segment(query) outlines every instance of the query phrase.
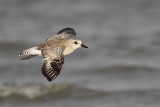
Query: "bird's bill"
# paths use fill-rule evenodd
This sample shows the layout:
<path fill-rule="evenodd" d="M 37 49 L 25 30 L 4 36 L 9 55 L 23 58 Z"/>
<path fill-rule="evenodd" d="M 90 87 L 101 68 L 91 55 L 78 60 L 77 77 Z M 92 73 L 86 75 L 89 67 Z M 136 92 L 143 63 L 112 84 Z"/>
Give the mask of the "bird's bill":
<path fill-rule="evenodd" d="M 82 44 L 81 43 L 81 47 L 86 48 L 88 48 L 86 45 Z"/>

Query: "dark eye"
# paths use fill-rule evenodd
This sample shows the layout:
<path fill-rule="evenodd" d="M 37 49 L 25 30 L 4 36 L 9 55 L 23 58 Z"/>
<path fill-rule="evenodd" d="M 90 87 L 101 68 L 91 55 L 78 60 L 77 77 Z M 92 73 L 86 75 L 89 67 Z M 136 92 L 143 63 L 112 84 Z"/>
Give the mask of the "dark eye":
<path fill-rule="evenodd" d="M 74 44 L 78 44 L 77 40 L 76 42 L 75 40 Z"/>

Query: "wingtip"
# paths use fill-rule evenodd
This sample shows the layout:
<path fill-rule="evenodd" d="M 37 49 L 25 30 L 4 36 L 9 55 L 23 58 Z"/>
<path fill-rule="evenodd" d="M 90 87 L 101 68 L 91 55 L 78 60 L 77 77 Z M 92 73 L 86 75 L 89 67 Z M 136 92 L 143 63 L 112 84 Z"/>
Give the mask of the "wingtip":
<path fill-rule="evenodd" d="M 50 83 L 52 80 L 51 78 L 47 78 L 47 79 Z"/>
<path fill-rule="evenodd" d="M 67 27 L 65 28 L 64 28 L 57 33 L 58 34 L 63 34 L 61 33 L 69 34 L 76 35 L 76 33 L 74 29 L 75 28 Z"/>

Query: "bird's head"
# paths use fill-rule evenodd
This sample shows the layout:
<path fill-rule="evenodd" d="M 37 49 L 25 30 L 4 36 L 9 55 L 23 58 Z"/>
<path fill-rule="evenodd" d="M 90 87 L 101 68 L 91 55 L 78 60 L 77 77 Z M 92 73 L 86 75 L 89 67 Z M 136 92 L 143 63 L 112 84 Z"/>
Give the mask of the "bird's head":
<path fill-rule="evenodd" d="M 71 39 L 71 44 L 74 49 L 81 48 L 79 47 L 88 48 L 86 45 L 82 44 L 82 41 L 79 39 Z"/>

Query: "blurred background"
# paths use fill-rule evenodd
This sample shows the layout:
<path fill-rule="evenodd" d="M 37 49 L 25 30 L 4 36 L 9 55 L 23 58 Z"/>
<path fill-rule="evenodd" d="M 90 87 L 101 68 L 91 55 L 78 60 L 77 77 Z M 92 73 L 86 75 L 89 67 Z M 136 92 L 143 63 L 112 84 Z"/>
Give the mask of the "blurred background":
<path fill-rule="evenodd" d="M 80 107 L 160 107 L 160 23 L 160 0 L 78 0 L 0 0 L 0 107 Z M 76 30 L 77 38 L 82 39 L 84 44 L 85 44 L 90 48 L 86 49 L 79 49 L 72 54 L 65 57 L 65 62 L 60 74 L 53 82 L 48 82 L 41 73 L 41 57 L 36 57 L 26 61 L 21 61 L 18 55 L 22 49 L 29 48 L 42 42 L 65 27 L 72 27 Z"/>

